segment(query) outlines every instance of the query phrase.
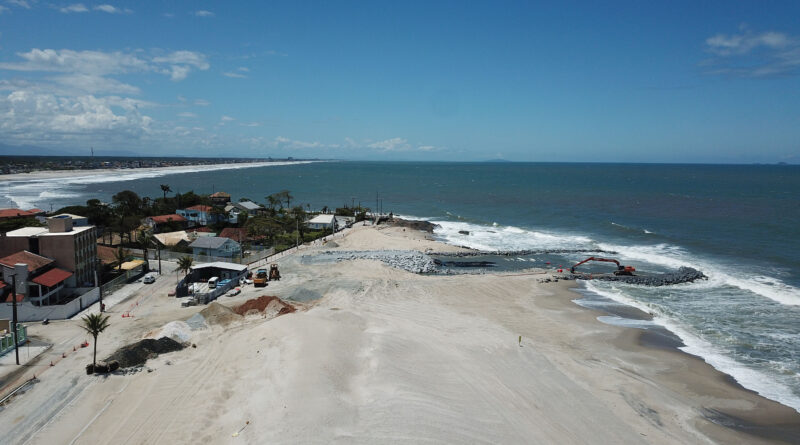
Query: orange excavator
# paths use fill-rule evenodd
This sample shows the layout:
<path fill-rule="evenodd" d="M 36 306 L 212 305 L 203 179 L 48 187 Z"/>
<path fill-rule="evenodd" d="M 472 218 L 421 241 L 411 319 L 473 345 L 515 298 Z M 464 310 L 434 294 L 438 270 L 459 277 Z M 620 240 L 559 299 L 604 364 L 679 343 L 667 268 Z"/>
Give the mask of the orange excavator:
<path fill-rule="evenodd" d="M 613 272 L 616 275 L 634 275 L 635 268 L 631 266 L 624 266 L 620 264 L 618 260 L 612 259 L 603 258 L 595 257 L 590 257 L 574 265 L 570 268 L 570 272 L 574 274 L 576 267 L 581 265 L 590 261 L 611 262 L 615 263 L 618 269 Z"/>

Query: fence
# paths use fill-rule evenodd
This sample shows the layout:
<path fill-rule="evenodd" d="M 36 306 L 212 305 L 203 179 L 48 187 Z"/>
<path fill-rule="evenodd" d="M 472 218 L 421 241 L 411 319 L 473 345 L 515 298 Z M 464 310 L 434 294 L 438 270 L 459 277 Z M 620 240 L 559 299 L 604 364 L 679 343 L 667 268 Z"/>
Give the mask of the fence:
<path fill-rule="evenodd" d="M 144 263 L 131 269 L 125 271 L 125 273 L 115 278 L 101 286 L 101 290 L 104 296 L 105 295 L 114 291 L 128 283 L 144 275 L 146 272 Z"/>
<path fill-rule="evenodd" d="M 259 250 L 254 252 L 249 255 L 242 257 L 223 257 L 199 255 L 193 255 L 192 253 L 176 252 L 164 250 L 161 251 L 161 259 L 167 261 L 176 261 L 185 256 L 192 257 L 195 263 L 215 262 L 219 261 L 240 264 L 246 264 L 257 261 L 270 256 L 274 253 L 274 248 L 268 248 L 270 249 Z M 152 255 L 148 254 L 152 259 L 158 259 L 152 257 L 156 255 L 155 251 Z"/>
<path fill-rule="evenodd" d="M 14 349 L 15 345 L 14 337 L 14 333 L 9 332 L 0 336 L 0 356 Z M 21 324 L 17 324 L 17 334 L 19 338 L 17 343 L 20 345 L 24 344 L 27 340 L 27 327 Z"/>
<path fill-rule="evenodd" d="M 18 322 L 40 321 L 44 319 L 67 319 L 80 312 L 87 307 L 99 300 L 100 294 L 100 288 L 91 288 L 80 296 L 67 303 L 59 305 L 37 306 L 28 301 L 17 303 Z M 13 314 L 13 303 L 2 303 L 0 306 L 0 318 L 12 319 Z"/>

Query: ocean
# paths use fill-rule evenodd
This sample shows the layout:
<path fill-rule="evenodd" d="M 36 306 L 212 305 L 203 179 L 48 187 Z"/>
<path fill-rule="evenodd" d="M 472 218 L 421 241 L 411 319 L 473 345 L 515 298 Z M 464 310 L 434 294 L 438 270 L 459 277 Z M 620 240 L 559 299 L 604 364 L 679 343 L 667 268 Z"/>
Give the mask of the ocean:
<path fill-rule="evenodd" d="M 487 250 L 597 249 L 616 252 L 613 257 L 643 273 L 668 272 L 687 265 L 705 272 L 707 280 L 665 287 L 649 287 L 597 281 L 583 282 L 576 302 L 591 307 L 633 306 L 655 315 L 651 323 L 611 316 L 599 317 L 600 321 L 646 329 L 653 326 L 666 327 L 683 341 L 682 350 L 703 358 L 717 369 L 733 376 L 741 385 L 800 411 L 800 166 L 774 165 L 710 165 L 495 163 L 319 162 L 314 163 L 214 170 L 189 168 L 167 172 L 125 171 L 96 176 L 76 174 L 75 179 L 0 181 L 0 207 L 37 207 L 50 210 L 96 198 L 109 203 L 114 193 L 128 189 L 144 196 L 161 197 L 160 184 L 168 184 L 173 191 L 204 193 L 227 191 L 235 199 L 246 197 L 264 203 L 266 195 L 288 189 L 298 204 L 314 209 L 355 204 L 437 223 L 436 237 L 449 243 Z M 502 259 L 517 267 L 565 266 L 586 258 L 586 253 L 555 255 L 523 255 Z M 592 265 L 590 270 L 603 271 L 603 265 Z"/>

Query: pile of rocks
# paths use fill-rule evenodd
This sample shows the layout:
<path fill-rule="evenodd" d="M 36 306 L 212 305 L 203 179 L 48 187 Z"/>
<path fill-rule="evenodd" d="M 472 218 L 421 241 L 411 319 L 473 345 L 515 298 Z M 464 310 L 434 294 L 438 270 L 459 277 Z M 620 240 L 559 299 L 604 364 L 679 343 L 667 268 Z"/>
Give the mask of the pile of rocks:
<path fill-rule="evenodd" d="M 605 281 L 619 281 L 633 284 L 651 286 L 660 286 L 677 284 L 691 282 L 701 279 L 707 278 L 702 272 L 690 267 L 680 267 L 678 271 L 655 275 L 641 275 L 629 276 L 605 275 L 592 277 L 593 279 Z M 575 276 L 579 279 L 584 278 L 580 276 Z"/>
<path fill-rule="evenodd" d="M 381 261 L 390 266 L 414 273 L 431 273 L 436 272 L 436 265 L 431 257 L 415 251 L 393 250 L 382 250 L 380 251 L 325 251 L 316 256 L 315 260 L 341 261 L 365 259 Z M 308 260 L 308 256 L 303 259 Z"/>

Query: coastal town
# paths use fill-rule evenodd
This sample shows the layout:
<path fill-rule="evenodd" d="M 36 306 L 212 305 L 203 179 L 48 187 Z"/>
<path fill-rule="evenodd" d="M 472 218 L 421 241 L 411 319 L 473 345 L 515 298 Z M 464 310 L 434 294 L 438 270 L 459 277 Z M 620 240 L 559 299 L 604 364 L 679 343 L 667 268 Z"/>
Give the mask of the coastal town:
<path fill-rule="evenodd" d="M 210 158 L 174 157 L 170 158 L 158 157 L 109 157 L 93 156 L 0 156 L 0 175 L 7 175 L 40 171 L 87 170 L 110 169 L 131 169 L 213 165 L 228 164 L 240 164 L 260 162 L 293 162 L 302 160 L 291 157 L 283 159 L 269 157 L 265 158 Z"/>

